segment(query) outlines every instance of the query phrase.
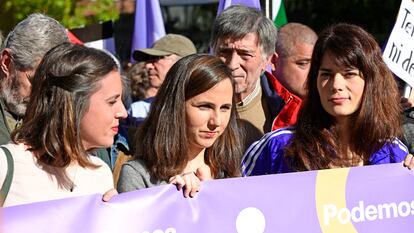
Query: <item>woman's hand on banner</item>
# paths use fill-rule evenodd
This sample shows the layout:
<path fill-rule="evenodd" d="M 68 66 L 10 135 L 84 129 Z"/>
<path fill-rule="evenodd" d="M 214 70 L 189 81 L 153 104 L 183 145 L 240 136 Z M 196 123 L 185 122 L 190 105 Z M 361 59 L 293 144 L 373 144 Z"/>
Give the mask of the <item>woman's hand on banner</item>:
<path fill-rule="evenodd" d="M 404 162 L 404 166 L 411 170 L 414 168 L 414 156 L 412 154 L 408 154 L 405 159 Z"/>
<path fill-rule="evenodd" d="M 116 189 L 113 188 L 104 193 L 103 197 L 102 198 L 103 201 L 106 202 L 110 201 L 111 198 L 117 195 L 118 195 L 118 193 Z"/>

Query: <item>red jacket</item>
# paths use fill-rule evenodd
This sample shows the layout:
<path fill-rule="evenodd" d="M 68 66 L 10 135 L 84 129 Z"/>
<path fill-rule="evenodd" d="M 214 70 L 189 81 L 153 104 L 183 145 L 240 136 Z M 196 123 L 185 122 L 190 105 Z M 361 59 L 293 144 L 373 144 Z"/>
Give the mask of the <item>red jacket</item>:
<path fill-rule="evenodd" d="M 268 72 L 264 72 L 268 82 L 267 83 L 270 87 L 272 93 L 268 93 L 265 95 L 273 95 L 273 98 L 275 98 L 275 95 L 283 100 L 279 102 L 278 106 L 268 106 L 273 109 L 277 109 L 275 113 L 275 118 L 272 125 L 272 131 L 280 128 L 290 126 L 295 124 L 297 120 L 297 116 L 300 108 L 302 100 L 297 96 L 289 92 L 277 79 L 277 78 Z"/>

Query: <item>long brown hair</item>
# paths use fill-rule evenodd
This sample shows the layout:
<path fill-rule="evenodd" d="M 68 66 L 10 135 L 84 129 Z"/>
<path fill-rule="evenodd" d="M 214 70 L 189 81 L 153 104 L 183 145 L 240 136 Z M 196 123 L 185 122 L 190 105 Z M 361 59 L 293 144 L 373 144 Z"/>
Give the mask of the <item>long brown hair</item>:
<path fill-rule="evenodd" d="M 350 149 L 359 156 L 358 161 L 362 160 L 365 164 L 369 162 L 370 155 L 380 149 L 385 143 L 393 140 L 401 135 L 399 95 L 395 80 L 383 60 L 380 48 L 374 38 L 360 27 L 348 24 L 337 24 L 326 29 L 321 33 L 315 45 L 312 57 L 310 70 L 307 81 L 307 89 L 308 93 L 298 117 L 296 133 L 291 143 L 286 150 L 286 154 L 294 170 L 311 170 L 328 168 L 332 166 L 342 167 L 355 165 L 355 161 L 346 160 L 341 153 L 342 149 L 338 139 L 338 133 L 335 127 L 335 119 L 325 111 L 321 104 L 317 86 L 317 79 L 323 56 L 328 52 L 333 55 L 336 64 L 347 67 L 357 67 L 365 81 L 364 91 L 359 109 L 351 116 L 350 139 Z"/>
<path fill-rule="evenodd" d="M 230 79 L 234 88 L 234 84 L 229 68 L 218 58 L 213 56 L 197 54 L 184 57 L 174 64 L 167 74 L 165 80 L 157 94 L 156 98 L 152 104 L 148 118 L 144 122 L 137 134 L 135 144 L 137 147 L 136 156 L 144 161 L 151 174 L 156 177 L 163 180 L 168 180 L 169 178 L 182 172 L 188 161 L 188 140 L 186 132 L 185 107 L 185 101 L 210 89 L 223 80 Z M 233 95 L 233 100 L 230 119 L 227 128 L 211 147 L 206 149 L 206 164 L 210 166 L 214 177 L 232 177 L 239 176 L 240 171 L 239 166 L 242 153 L 241 144 L 242 139 L 236 121 L 237 116 L 235 100 Z"/>
<path fill-rule="evenodd" d="M 112 71 L 117 70 L 116 64 L 110 56 L 99 50 L 69 43 L 64 43 L 55 47 L 46 53 L 34 75 L 31 95 L 22 125 L 13 132 L 11 137 L 14 143 L 24 143 L 33 151 L 44 170 L 55 175 L 60 185 L 68 189 L 71 183 L 63 168 L 67 167 L 70 163 L 75 161 L 82 167 L 97 168 L 86 156 L 86 152 L 81 140 L 80 123 L 82 118 L 89 107 L 90 96 L 99 89 L 99 81 L 106 75 Z"/>

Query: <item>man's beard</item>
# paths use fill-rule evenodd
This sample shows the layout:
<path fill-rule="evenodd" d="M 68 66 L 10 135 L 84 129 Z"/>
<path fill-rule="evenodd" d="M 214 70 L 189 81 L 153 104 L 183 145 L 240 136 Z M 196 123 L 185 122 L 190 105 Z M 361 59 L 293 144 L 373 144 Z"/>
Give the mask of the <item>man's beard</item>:
<path fill-rule="evenodd" d="M 25 101 L 25 97 L 20 96 L 19 91 L 20 84 L 19 83 L 15 74 L 11 77 L 8 78 L 10 79 L 5 79 L 1 84 L 2 86 L 0 92 L 0 96 L 3 100 L 5 105 L 6 105 L 7 110 L 13 114 L 19 117 L 23 117 L 25 114 L 27 106 L 27 102 Z"/>

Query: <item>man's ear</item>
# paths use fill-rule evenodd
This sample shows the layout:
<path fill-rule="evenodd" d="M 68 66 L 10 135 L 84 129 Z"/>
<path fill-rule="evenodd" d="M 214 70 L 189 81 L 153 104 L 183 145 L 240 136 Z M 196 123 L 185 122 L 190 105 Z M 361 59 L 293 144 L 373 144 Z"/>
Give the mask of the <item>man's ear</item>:
<path fill-rule="evenodd" d="M 0 62 L 0 69 L 5 75 L 7 78 L 10 75 L 11 71 L 10 72 L 11 60 L 11 54 L 10 49 L 6 48 L 1 51 Z"/>
<path fill-rule="evenodd" d="M 279 59 L 279 55 L 275 52 L 271 55 L 270 62 L 271 70 L 274 71 L 276 70 L 276 66 L 278 62 Z"/>

